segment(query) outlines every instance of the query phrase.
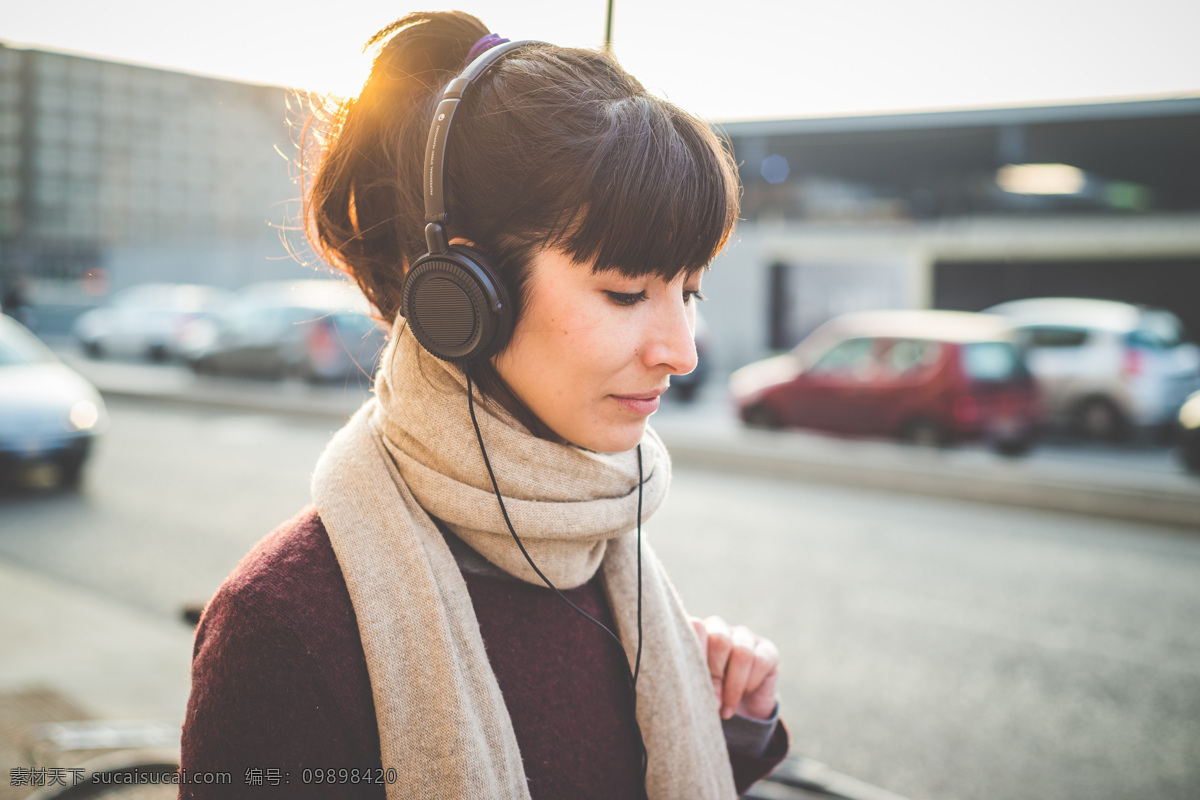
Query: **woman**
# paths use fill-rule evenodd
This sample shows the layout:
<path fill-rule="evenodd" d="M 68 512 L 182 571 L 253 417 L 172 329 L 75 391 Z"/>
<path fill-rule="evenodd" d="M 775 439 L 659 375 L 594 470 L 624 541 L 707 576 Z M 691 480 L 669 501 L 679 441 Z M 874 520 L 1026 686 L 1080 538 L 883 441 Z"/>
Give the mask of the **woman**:
<path fill-rule="evenodd" d="M 379 51 L 362 93 L 335 117 L 306 205 L 313 241 L 328 259 L 352 275 L 394 331 L 376 380 L 376 395 L 331 442 L 313 474 L 314 505 L 261 541 L 213 597 L 197 632 L 182 762 L 186 772 L 215 771 L 288 797 L 589 798 L 729 798 L 765 774 L 787 754 L 787 734 L 777 715 L 778 654 L 773 645 L 745 629 L 688 618 L 652 550 L 641 542 L 641 524 L 663 500 L 670 477 L 670 459 L 646 423 L 672 376 L 695 368 L 693 329 L 702 271 L 727 239 L 737 214 L 737 187 L 732 162 L 707 127 L 646 91 L 604 54 L 537 43 L 505 43 L 470 15 L 455 13 L 410 14 L 373 37 Z M 181 797 L 229 796 L 229 788 L 187 779 Z"/>

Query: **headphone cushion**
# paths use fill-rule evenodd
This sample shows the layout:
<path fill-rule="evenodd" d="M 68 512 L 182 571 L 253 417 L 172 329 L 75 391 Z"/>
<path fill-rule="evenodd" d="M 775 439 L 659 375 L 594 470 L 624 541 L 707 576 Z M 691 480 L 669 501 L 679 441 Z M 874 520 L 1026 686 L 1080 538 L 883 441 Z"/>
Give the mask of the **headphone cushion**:
<path fill-rule="evenodd" d="M 512 311 L 507 292 L 497 273 L 482 253 L 474 249 L 455 245 L 446 253 L 428 254 L 417 260 L 409 270 L 402 289 L 402 312 L 419 343 L 434 356 L 450 362 L 464 364 L 489 357 L 501 349 L 511 333 Z"/>

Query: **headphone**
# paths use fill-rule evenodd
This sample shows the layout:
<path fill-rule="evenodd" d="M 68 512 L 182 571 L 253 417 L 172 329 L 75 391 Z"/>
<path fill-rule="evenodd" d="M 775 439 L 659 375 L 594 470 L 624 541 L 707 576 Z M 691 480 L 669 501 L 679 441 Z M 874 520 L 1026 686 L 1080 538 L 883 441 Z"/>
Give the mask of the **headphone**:
<path fill-rule="evenodd" d="M 498 271 L 485 254 L 474 248 L 449 244 L 446 231 L 449 215 L 445 206 L 444 185 L 447 143 L 455 112 L 469 87 L 507 53 L 522 46 L 541 43 L 526 40 L 511 42 L 492 47 L 476 58 L 443 91 L 431 121 L 423 167 L 423 190 L 426 216 L 425 236 L 428 252 L 412 264 L 402 285 L 401 306 L 403 314 L 419 343 L 435 357 L 457 364 L 468 364 L 486 359 L 498 352 L 508 340 L 514 325 L 514 312 L 508 291 Z"/>
<path fill-rule="evenodd" d="M 544 43 L 526 39 L 497 45 L 480 54 L 443 90 L 431 122 L 423 165 L 427 253 L 411 264 L 401 288 L 401 312 L 421 347 L 439 359 L 464 366 L 490 358 L 502 348 L 512 333 L 515 317 L 509 294 L 498 270 L 484 253 L 472 247 L 449 244 L 446 229 L 449 220 L 444 194 L 447 142 L 454 115 L 468 88 L 508 52 L 525 45 Z M 623 656 L 633 696 L 634 725 L 640 762 L 640 797 L 644 798 L 648 756 L 636 714 L 638 677 L 642 645 L 642 610 L 641 535 L 643 473 L 641 446 L 637 447 L 638 481 L 637 533 L 638 593 L 638 647 L 633 669 Z M 512 526 L 485 448 L 475 412 L 471 374 L 465 369 L 469 412 L 485 464 L 506 525 L 533 571 L 568 605 L 604 631 L 625 652 L 617 634 L 572 602 L 536 566 Z"/>

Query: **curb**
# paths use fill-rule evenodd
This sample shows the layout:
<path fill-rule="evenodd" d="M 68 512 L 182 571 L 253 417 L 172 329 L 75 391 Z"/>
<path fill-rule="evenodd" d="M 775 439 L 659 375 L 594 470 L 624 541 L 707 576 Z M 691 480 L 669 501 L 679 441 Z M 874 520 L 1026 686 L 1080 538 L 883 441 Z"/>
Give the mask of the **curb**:
<path fill-rule="evenodd" d="M 365 392 L 360 394 L 348 391 L 345 396 L 322 395 L 319 390 L 297 392 L 291 395 L 245 394 L 236 390 L 208 389 L 185 392 L 136 390 L 126 387 L 110 387 L 96 385 L 105 400 L 114 399 L 168 403 L 202 408 L 289 415 L 345 422 L 359 408 L 369 395 Z"/>
<path fill-rule="evenodd" d="M 1024 471 L 1015 464 L 1010 470 L 975 467 L 938 453 L 904 452 L 904 463 L 878 464 L 874 458 L 788 452 L 775 441 L 755 441 L 757 432 L 747 432 L 736 441 L 702 440 L 681 433 L 659 431 L 676 464 L 701 468 L 843 486 L 1020 507 L 1179 527 L 1200 533 L 1200 491 L 1193 493 L 1068 480 Z"/>

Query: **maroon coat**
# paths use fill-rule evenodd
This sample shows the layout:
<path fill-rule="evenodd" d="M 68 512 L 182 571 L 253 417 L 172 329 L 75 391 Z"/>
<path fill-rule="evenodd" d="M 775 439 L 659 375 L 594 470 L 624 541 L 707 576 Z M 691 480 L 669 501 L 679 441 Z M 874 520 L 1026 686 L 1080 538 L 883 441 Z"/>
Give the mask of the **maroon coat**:
<path fill-rule="evenodd" d="M 365 658 L 350 597 L 325 528 L 314 510 L 309 508 L 260 541 L 228 578 L 205 610 L 195 637 L 191 692 L 182 737 L 182 767 L 188 773 L 211 771 L 230 773 L 231 785 L 184 784 L 179 797 L 201 798 L 249 795 L 244 786 L 254 784 L 253 797 L 385 798 L 379 736 Z M 583 619 L 547 589 L 501 575 L 452 535 L 447 535 L 465 576 L 489 659 L 511 716 L 532 797 L 613 800 L 637 796 L 638 770 L 630 695 L 622 652 L 608 636 Z M 775 767 L 788 752 L 787 728 L 779 721 L 762 755 L 739 753 L 726 725 L 731 761 L 739 794 Z M 575 603 L 611 628 L 614 622 L 598 580 L 564 592 Z"/>

